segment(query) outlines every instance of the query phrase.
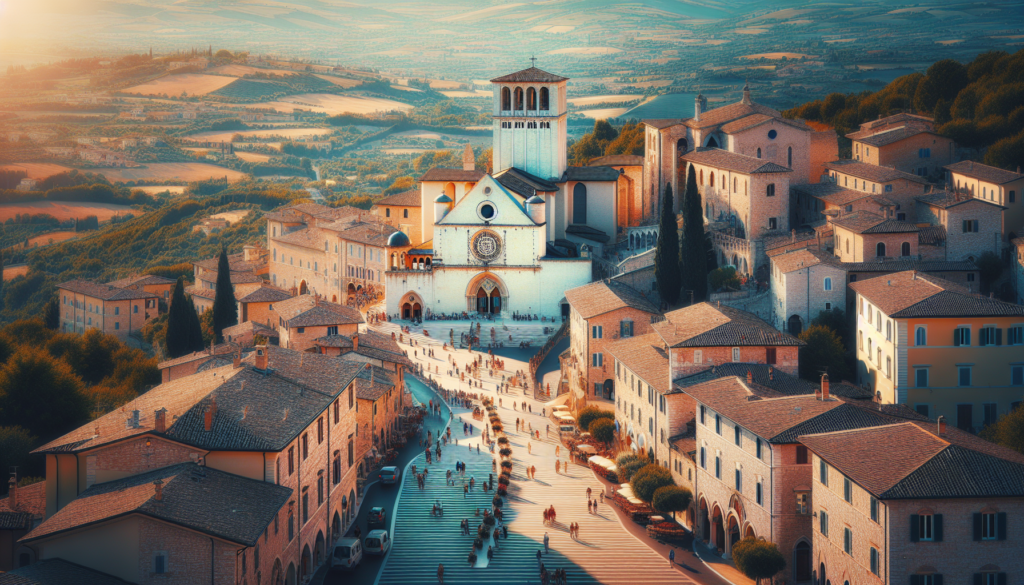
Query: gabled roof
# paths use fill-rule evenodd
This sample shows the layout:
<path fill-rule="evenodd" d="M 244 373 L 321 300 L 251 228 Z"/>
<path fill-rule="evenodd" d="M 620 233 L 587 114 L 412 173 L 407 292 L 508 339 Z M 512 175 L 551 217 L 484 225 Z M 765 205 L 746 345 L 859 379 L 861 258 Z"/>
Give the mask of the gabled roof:
<path fill-rule="evenodd" d="M 556 193 L 559 187 L 554 183 L 538 177 L 532 174 L 517 168 L 511 167 L 493 176 L 494 179 L 507 189 L 525 198 L 529 198 L 539 193 Z"/>
<path fill-rule="evenodd" d="M 381 367 L 368 365 L 360 369 L 355 381 L 356 394 L 359 399 L 364 400 L 376 401 L 383 397 L 387 392 L 393 389 L 397 386 L 393 377 L 394 373 Z"/>
<path fill-rule="evenodd" d="M 420 177 L 420 182 L 475 182 L 480 180 L 486 173 L 478 170 L 466 170 L 454 168 L 441 168 L 433 167 Z"/>
<path fill-rule="evenodd" d="M 826 168 L 830 170 L 879 183 L 885 183 L 901 179 L 923 184 L 927 184 L 927 179 L 888 167 L 884 167 L 853 160 L 839 160 L 826 163 Z"/>
<path fill-rule="evenodd" d="M 995 184 L 1003 184 L 1022 179 L 1024 179 L 1024 174 L 1019 173 L 1019 167 L 1017 172 L 1010 171 L 968 160 L 951 164 L 944 167 L 946 170 Z"/>
<path fill-rule="evenodd" d="M 645 119 L 641 121 L 646 125 L 658 129 L 663 129 L 678 125 L 683 124 L 685 120 L 681 118 L 675 118 L 671 119 Z"/>
<path fill-rule="evenodd" d="M 792 172 L 792 169 L 771 162 L 721 149 L 700 147 L 686 153 L 680 158 L 688 162 L 735 171 L 746 174 Z"/>
<path fill-rule="evenodd" d="M 149 298 L 158 298 L 157 294 L 131 288 L 127 289 L 123 288 L 119 288 L 108 284 L 101 284 L 86 280 L 79 279 L 65 282 L 57 285 L 58 289 L 66 290 L 78 294 L 80 294 L 105 301 L 135 300 Z"/>
<path fill-rule="evenodd" d="M 462 197 L 437 225 L 506 226 L 518 226 L 533 227 L 537 225 L 526 211 L 522 196 L 514 194 L 492 176 L 485 175 L 468 193 Z M 489 203 L 496 212 L 489 221 L 483 219 L 477 211 L 483 202 Z"/>
<path fill-rule="evenodd" d="M 344 355 L 350 352 L 361 355 L 365 357 L 404 365 L 408 367 L 415 367 L 414 363 L 407 357 L 405 353 L 390 336 L 372 330 L 368 330 L 355 336 L 337 335 L 330 335 L 318 338 L 314 341 L 318 346 L 340 348 Z M 355 348 L 354 337 L 358 337 L 359 349 Z"/>
<path fill-rule="evenodd" d="M 596 182 L 607 181 L 605 182 L 617 181 L 619 177 L 619 171 L 608 166 L 586 166 L 582 167 L 568 166 L 559 181 L 561 183 L 572 181 L 592 181 Z"/>
<path fill-rule="evenodd" d="M 30 542 L 129 515 L 142 515 L 245 546 L 253 546 L 291 495 L 293 490 L 276 484 L 247 478 L 191 463 L 183 463 L 91 486 L 23 538 L 20 542 Z M 154 481 L 162 481 L 162 498 L 156 501 Z"/>
<path fill-rule="evenodd" d="M 726 362 L 712 367 L 702 372 L 679 378 L 672 383 L 679 389 L 722 378 L 737 377 L 742 380 L 746 380 L 749 372 L 753 384 L 770 390 L 782 395 L 813 395 L 818 386 L 777 369 L 767 364 L 755 364 Z"/>
<path fill-rule="evenodd" d="M 227 338 L 232 338 L 238 335 L 249 334 L 262 336 L 275 339 L 279 338 L 279 332 L 263 324 L 253 321 L 248 321 L 229 327 L 223 328 L 223 335 Z"/>
<path fill-rule="evenodd" d="M 609 166 L 613 167 L 622 166 L 643 166 L 643 156 L 639 155 L 631 155 L 621 154 L 619 155 L 610 155 L 594 158 L 589 161 L 589 166 Z"/>
<path fill-rule="evenodd" d="M 885 217 L 865 210 L 860 210 L 842 215 L 832 221 L 833 224 L 859 234 L 911 233 L 915 233 L 920 230 L 917 226 L 908 222 Z"/>
<path fill-rule="evenodd" d="M 130 585 L 126 581 L 108 574 L 104 573 L 58 558 L 52 558 L 37 561 L 29 565 L 0 574 L 0 585 Z"/>
<path fill-rule="evenodd" d="M 792 185 L 791 190 L 822 200 L 831 205 L 841 206 L 846 205 L 858 200 L 873 196 L 873 194 L 866 192 L 845 188 L 829 181 L 825 181 L 820 183 Z"/>
<path fill-rule="evenodd" d="M 898 142 L 902 140 L 916 136 L 920 134 L 932 134 L 938 136 L 928 124 L 920 124 L 910 123 L 905 125 L 876 132 L 870 132 L 860 131 L 847 135 L 847 138 L 871 146 L 881 147 Z"/>
<path fill-rule="evenodd" d="M 920 202 L 941 209 L 948 209 L 957 206 L 969 203 L 978 203 L 992 206 L 998 209 L 1008 209 L 1008 208 L 987 200 L 972 196 L 968 194 L 962 194 L 946 191 L 938 191 L 923 196 L 919 196 L 914 199 Z"/>
<path fill-rule="evenodd" d="M 388 243 L 391 234 L 398 232 L 398 228 L 384 223 L 376 222 L 351 222 L 348 226 L 339 230 L 338 235 L 343 240 L 369 246 L 380 247 L 385 247 Z"/>
<path fill-rule="evenodd" d="M 327 236 L 318 227 L 312 226 L 306 226 L 306 227 L 281 234 L 275 237 L 271 237 L 272 240 L 283 244 L 288 244 L 319 251 L 323 251 L 323 242 L 325 242 Z"/>
<path fill-rule="evenodd" d="M 116 288 L 132 288 L 156 285 L 174 285 L 176 281 L 165 277 L 154 275 L 134 275 L 129 277 L 109 282 L 107 284 Z"/>
<path fill-rule="evenodd" d="M 779 331 L 755 315 L 726 305 L 714 305 L 704 302 L 666 313 L 666 320 L 651 325 L 671 347 L 755 346 L 804 346 L 804 342 L 793 336 Z"/>
<path fill-rule="evenodd" d="M 688 118 L 683 123 L 692 128 L 705 128 L 718 126 L 756 114 L 766 115 L 783 121 L 781 113 L 767 106 L 755 103 L 744 103 L 740 101 L 703 112 L 699 121 L 694 118 Z"/>
<path fill-rule="evenodd" d="M 224 355 L 230 356 L 236 354 L 239 349 L 238 345 L 228 342 L 223 342 L 212 347 L 207 347 L 201 350 L 160 362 L 157 367 L 162 370 L 167 368 L 201 359 L 206 359 L 213 356 Z"/>
<path fill-rule="evenodd" d="M 758 113 L 754 113 L 725 124 L 721 127 L 721 131 L 730 134 L 763 124 L 777 118 L 768 114 Z"/>
<path fill-rule="evenodd" d="M 259 269 L 265 266 L 265 261 L 246 261 L 243 253 L 227 255 L 229 270 L 232 274 L 239 273 L 251 273 L 255 274 Z M 200 260 L 192 263 L 197 267 L 217 273 L 219 266 L 219 256 L 213 256 L 213 257 Z"/>
<path fill-rule="evenodd" d="M 245 303 L 270 302 L 278 302 L 292 298 L 292 295 L 288 292 L 275 287 L 264 285 L 244 296 L 238 299 L 238 302 Z"/>
<path fill-rule="evenodd" d="M 635 308 L 653 314 L 658 314 L 658 308 L 635 289 L 628 285 L 615 281 L 608 281 L 602 280 L 565 291 L 565 296 L 570 305 L 586 320 L 621 308 Z"/>
<path fill-rule="evenodd" d="M 362 316 L 357 309 L 321 300 L 312 295 L 300 295 L 279 302 L 275 309 L 286 327 L 327 326 L 345 324 L 357 324 L 365 322 Z"/>
<path fill-rule="evenodd" d="M 608 346 L 608 351 L 621 363 L 661 393 L 671 393 L 673 389 L 670 376 L 669 354 L 662 339 L 655 332 L 645 335 L 629 338 L 614 342 Z"/>
<path fill-rule="evenodd" d="M 611 238 L 603 231 L 585 224 L 570 224 L 565 230 L 566 235 L 571 235 L 599 243 L 607 243 Z"/>
<path fill-rule="evenodd" d="M 769 260 L 783 273 L 788 273 L 824 263 L 832 265 L 825 257 L 827 255 L 816 250 L 800 249 L 773 256 Z M 840 265 L 837 268 L 843 269 Z"/>
<path fill-rule="evenodd" d="M 887 315 L 896 318 L 923 317 L 952 317 L 1024 315 L 1024 306 L 1008 303 L 989 297 L 973 294 L 960 285 L 938 277 L 913 271 L 907 271 L 851 283 L 852 289 L 863 296 Z"/>
<path fill-rule="evenodd" d="M 909 421 L 879 427 L 804 435 L 799 440 L 835 468 L 880 499 L 978 498 L 983 497 L 1024 497 L 1024 456 L 949 426 L 939 436 L 938 425 L 933 421 Z"/>
<path fill-rule="evenodd" d="M 421 207 L 421 189 L 414 189 L 404 192 L 395 194 L 385 197 L 374 204 L 380 206 L 394 206 L 417 207 Z"/>
<path fill-rule="evenodd" d="M 559 76 L 547 72 L 535 67 L 531 67 L 526 69 L 492 79 L 491 83 L 525 82 L 524 83 L 534 82 L 543 83 L 549 83 L 567 81 L 569 78 Z"/>

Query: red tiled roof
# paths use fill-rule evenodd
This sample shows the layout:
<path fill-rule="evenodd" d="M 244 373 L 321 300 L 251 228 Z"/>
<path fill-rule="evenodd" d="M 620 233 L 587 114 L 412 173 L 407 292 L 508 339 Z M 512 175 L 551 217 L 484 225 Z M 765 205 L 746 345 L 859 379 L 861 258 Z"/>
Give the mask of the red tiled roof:
<path fill-rule="evenodd" d="M 826 168 L 830 170 L 879 183 L 885 183 L 901 179 L 923 184 L 929 182 L 924 178 L 892 168 L 879 166 L 853 160 L 839 160 L 826 163 Z"/>
<path fill-rule="evenodd" d="M 1022 179 L 1024 179 L 1024 175 L 1019 172 L 1014 172 L 968 160 L 969 161 L 962 161 L 943 167 L 947 170 L 984 181 L 997 184 L 1003 184 Z"/>
<path fill-rule="evenodd" d="M 661 393 L 669 393 L 673 390 L 670 377 L 669 356 L 664 341 L 655 332 L 641 336 L 625 339 L 612 343 L 608 348 L 609 352 L 627 368 Z M 608 377 L 613 377 L 611 371 Z"/>
<path fill-rule="evenodd" d="M 666 320 L 653 324 L 654 330 L 672 347 L 754 346 L 786 346 L 803 345 L 804 343 L 795 337 L 777 330 L 765 321 L 750 313 L 724 305 L 715 305 L 703 302 L 665 314 Z"/>
<path fill-rule="evenodd" d="M 705 165 L 739 172 L 747 174 L 764 173 L 777 173 L 792 172 L 792 170 L 772 162 L 716 148 L 705 148 L 701 147 L 690 151 L 679 158 L 692 163 Z"/>
<path fill-rule="evenodd" d="M 321 300 L 311 295 L 301 295 L 280 302 L 276 305 L 275 310 L 283 320 L 286 327 L 326 326 L 344 324 L 355 324 L 365 322 L 361 314 L 357 309 Z"/>
<path fill-rule="evenodd" d="M 433 167 L 420 177 L 420 182 L 478 182 L 487 173 L 477 170 L 468 170 L 453 168 L 441 168 Z"/>
<path fill-rule="evenodd" d="M 148 292 L 141 290 L 120 288 L 107 284 L 101 284 L 86 280 L 72 280 L 57 285 L 58 289 L 66 290 L 75 293 L 106 301 L 134 300 L 148 298 L 158 298 L 157 294 Z"/>
<path fill-rule="evenodd" d="M 531 67 L 526 69 L 492 79 L 491 82 L 496 83 L 521 82 L 527 83 L 531 82 L 548 83 L 567 81 L 569 78 L 558 76 L 535 67 Z"/>
<path fill-rule="evenodd" d="M 658 308 L 635 289 L 625 284 L 615 281 L 598 281 L 566 291 L 565 296 L 570 304 L 583 318 L 587 319 L 622 308 L 631 307 L 654 314 L 658 313 Z"/>
<path fill-rule="evenodd" d="M 407 191 L 391 195 L 383 198 L 375 203 L 375 205 L 386 206 L 396 206 L 417 207 L 421 207 L 421 189 L 414 189 Z"/>

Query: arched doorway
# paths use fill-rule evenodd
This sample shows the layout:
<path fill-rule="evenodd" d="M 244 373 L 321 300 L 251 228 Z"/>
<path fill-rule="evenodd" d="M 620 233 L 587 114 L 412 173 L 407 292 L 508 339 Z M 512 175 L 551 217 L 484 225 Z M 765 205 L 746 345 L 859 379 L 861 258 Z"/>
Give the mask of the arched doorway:
<path fill-rule="evenodd" d="M 614 380 L 609 378 L 604 381 L 602 390 L 605 399 L 613 401 L 615 400 L 614 393 Z"/>
<path fill-rule="evenodd" d="M 677 141 L 676 148 L 677 156 L 681 156 L 681 155 L 685 154 L 688 148 L 688 142 L 685 138 L 681 138 Z"/>
<path fill-rule="evenodd" d="M 282 585 L 283 581 L 283 577 L 282 566 L 280 559 L 276 559 L 272 567 L 270 585 Z"/>
<path fill-rule="evenodd" d="M 729 552 L 732 548 L 740 539 L 740 530 L 738 521 L 735 515 L 730 515 L 728 519 L 728 534 Z"/>
<path fill-rule="evenodd" d="M 756 538 L 756 536 L 753 528 L 752 525 L 748 524 L 745 531 L 744 532 L 744 539 L 749 538 Z"/>
<path fill-rule="evenodd" d="M 702 498 L 699 504 L 699 520 L 701 528 L 701 537 L 706 542 L 710 540 L 710 535 L 711 525 L 708 508 L 706 500 Z"/>
<path fill-rule="evenodd" d="M 401 315 L 403 319 L 418 319 L 422 317 L 422 309 L 424 305 L 421 298 L 415 293 L 409 293 L 402 299 L 401 310 Z"/>
<path fill-rule="evenodd" d="M 325 543 L 325 539 L 322 531 L 319 530 L 315 541 L 314 554 L 314 566 L 319 566 L 324 561 Z"/>
<path fill-rule="evenodd" d="M 573 224 L 586 224 L 587 220 L 587 188 L 585 184 L 577 182 L 573 189 Z"/>
<path fill-rule="evenodd" d="M 716 548 L 724 552 L 726 549 L 726 537 L 724 522 L 721 509 L 716 505 L 712 513 L 712 534 L 714 545 Z"/>
<path fill-rule="evenodd" d="M 337 303 L 337 295 L 332 295 L 332 303 Z"/>
<path fill-rule="evenodd" d="M 312 573 L 312 558 L 309 546 L 308 544 L 304 546 L 301 556 L 300 563 L 300 570 L 299 579 L 302 580 Z"/>
<path fill-rule="evenodd" d="M 811 545 L 806 541 L 801 541 L 796 546 L 794 550 L 794 572 L 796 581 L 800 582 L 812 580 L 812 564 Z"/>
<path fill-rule="evenodd" d="M 799 336 L 802 331 L 802 319 L 797 315 L 792 315 L 788 320 L 788 324 L 787 328 L 789 333 L 794 336 Z"/>
<path fill-rule="evenodd" d="M 498 315 L 502 311 L 508 296 L 507 290 L 502 283 L 494 274 L 484 273 L 473 278 L 470 282 L 466 292 L 469 310 L 482 314 Z"/>
<path fill-rule="evenodd" d="M 341 521 L 339 513 L 335 511 L 332 521 L 331 532 L 331 541 L 337 540 L 340 536 L 341 532 Z M 343 506 L 344 504 L 344 498 L 343 500 Z"/>
<path fill-rule="evenodd" d="M 305 280 L 304 280 L 300 282 L 299 289 L 299 293 L 300 295 L 304 295 L 308 294 L 308 289 L 307 284 Z"/>
<path fill-rule="evenodd" d="M 294 563 L 290 563 L 286 573 L 285 584 L 288 585 L 296 585 L 297 582 L 296 577 L 296 569 Z"/>

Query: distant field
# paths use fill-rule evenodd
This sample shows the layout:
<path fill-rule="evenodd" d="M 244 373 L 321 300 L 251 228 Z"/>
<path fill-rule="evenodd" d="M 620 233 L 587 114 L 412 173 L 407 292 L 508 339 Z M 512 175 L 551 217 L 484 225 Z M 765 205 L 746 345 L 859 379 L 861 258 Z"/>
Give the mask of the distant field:
<path fill-rule="evenodd" d="M 127 206 L 111 204 L 80 202 L 67 202 L 39 201 L 4 204 L 0 204 L 0 221 L 5 221 L 19 214 L 39 214 L 43 213 L 51 215 L 61 221 L 76 218 L 83 218 L 94 214 L 101 222 L 109 220 L 113 216 L 129 212 L 138 213 Z"/>
<path fill-rule="evenodd" d="M 283 69 L 267 69 L 237 64 L 229 64 L 210 69 L 211 72 L 218 73 L 224 75 L 238 76 L 263 74 L 288 76 L 299 74 L 296 71 Z"/>
<path fill-rule="evenodd" d="M 586 117 L 594 119 L 605 119 L 618 117 L 629 111 L 629 108 L 621 107 L 623 108 L 613 108 L 597 109 L 583 110 L 578 112 Z"/>
<path fill-rule="evenodd" d="M 412 110 L 414 106 L 393 100 L 387 99 L 358 96 L 341 96 L 329 94 L 312 93 L 288 96 L 277 101 L 254 104 L 247 107 L 261 109 L 272 108 L 282 113 L 290 113 L 298 109 L 335 115 L 344 113 L 363 114 L 394 110 L 400 110 L 405 111 Z"/>
<path fill-rule="evenodd" d="M 112 181 L 156 180 L 173 180 L 194 181 L 227 177 L 229 181 L 238 181 L 245 177 L 245 174 L 231 169 L 204 163 L 150 163 L 144 168 L 128 168 L 100 169 L 96 171 L 102 174 Z"/>
<path fill-rule="evenodd" d="M 764 53 L 742 56 L 739 58 L 746 59 L 768 59 L 770 60 L 791 59 L 810 58 L 812 56 L 806 54 L 782 52 L 777 52 L 773 53 Z"/>
<path fill-rule="evenodd" d="M 548 51 L 547 54 L 558 54 L 581 55 L 607 55 L 622 52 L 621 49 L 610 47 L 576 47 L 572 48 L 567 48 Z"/>
<path fill-rule="evenodd" d="M 49 245 L 51 243 L 57 243 L 78 237 L 78 233 L 71 231 L 59 231 L 40 235 L 30 238 L 28 242 L 28 247 L 32 247 Z"/>
<path fill-rule="evenodd" d="M 132 190 L 140 190 L 148 194 L 153 195 L 160 193 L 167 192 L 173 195 L 180 195 L 184 193 L 186 187 L 182 186 L 141 186 L 139 187 L 133 187 Z"/>
<path fill-rule="evenodd" d="M 3 282 L 9 282 L 14 278 L 18 276 L 23 276 L 27 274 L 29 267 L 26 263 L 20 265 L 3 267 Z"/>
<path fill-rule="evenodd" d="M 361 81 L 332 76 L 322 75 L 314 75 L 318 78 L 344 88 L 351 88 L 362 84 L 364 82 Z"/>
<path fill-rule="evenodd" d="M 949 45 L 956 44 L 964 42 L 964 39 L 951 39 L 953 40 L 948 40 L 936 41 L 937 44 L 944 45 Z"/>
<path fill-rule="evenodd" d="M 235 156 L 240 159 L 247 162 L 268 162 L 272 158 L 271 156 L 255 153 L 244 152 L 240 152 L 236 151 Z"/>
<path fill-rule="evenodd" d="M 164 94 L 178 96 L 184 91 L 191 95 L 203 95 L 214 92 L 237 80 L 233 77 L 198 74 L 181 74 L 166 76 L 147 83 L 125 89 L 125 93 L 136 93 L 146 95 L 157 95 Z"/>
<path fill-rule="evenodd" d="M 455 90 L 451 91 L 441 91 L 440 93 L 450 98 L 485 98 L 493 95 L 492 91 L 483 90 L 467 91 L 462 91 Z"/>
<path fill-rule="evenodd" d="M 397 90 L 402 91 L 414 92 L 418 92 L 422 93 L 423 90 L 417 88 L 395 84 L 391 84 L 390 87 Z"/>
<path fill-rule="evenodd" d="M 244 131 L 213 131 L 203 132 L 188 136 L 183 139 L 198 142 L 229 142 L 235 134 L 239 134 L 244 137 L 256 137 L 279 136 L 296 139 L 301 138 L 315 137 L 330 134 L 332 129 L 314 128 L 295 128 L 283 129 L 258 130 Z"/>
<path fill-rule="evenodd" d="M 643 99 L 643 96 L 635 95 L 599 95 L 597 96 L 591 96 L 575 98 L 571 98 L 566 101 L 576 106 L 587 106 L 605 103 L 631 102 Z"/>
<path fill-rule="evenodd" d="M 210 216 L 210 218 L 223 219 L 227 221 L 231 224 L 233 224 L 239 221 L 250 213 L 250 210 L 236 210 L 224 212 Z"/>
<path fill-rule="evenodd" d="M 224 85 L 209 93 L 224 97 L 244 99 L 257 99 L 287 91 L 287 86 L 272 81 L 251 79 L 241 79 L 223 78 L 230 79 L 230 83 Z"/>
<path fill-rule="evenodd" d="M 462 82 L 443 80 L 429 80 L 429 86 L 433 89 L 457 89 L 463 86 Z"/>
<path fill-rule="evenodd" d="M 72 169 L 71 168 L 59 165 L 46 163 L 15 163 L 6 165 L 0 166 L 0 170 L 23 170 L 27 172 L 29 178 L 36 179 L 43 179 Z"/>
<path fill-rule="evenodd" d="M 740 28 L 738 29 L 734 29 L 732 32 L 736 34 L 741 34 L 756 35 L 766 33 L 770 30 L 766 28 Z"/>

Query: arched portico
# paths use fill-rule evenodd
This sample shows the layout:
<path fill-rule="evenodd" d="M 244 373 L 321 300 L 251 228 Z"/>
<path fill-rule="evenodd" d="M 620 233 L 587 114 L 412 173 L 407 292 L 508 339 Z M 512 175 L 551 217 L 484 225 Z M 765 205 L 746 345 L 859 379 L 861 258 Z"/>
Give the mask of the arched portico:
<path fill-rule="evenodd" d="M 500 314 L 506 307 L 509 297 L 507 288 L 502 280 L 494 273 L 484 272 L 471 279 L 466 289 L 467 311 L 483 314 Z"/>
<path fill-rule="evenodd" d="M 706 499 L 701 497 L 699 501 L 698 521 L 701 529 L 701 537 L 705 542 L 710 540 L 711 525 L 708 506 Z"/>
<path fill-rule="evenodd" d="M 718 549 L 724 552 L 726 551 L 726 546 L 725 527 L 724 520 L 721 508 L 716 504 L 713 509 L 711 519 L 712 531 L 712 545 Z"/>
<path fill-rule="evenodd" d="M 416 292 L 408 292 L 403 295 L 401 302 L 401 319 L 413 319 L 422 317 L 423 308 L 425 305 L 422 298 Z"/>
<path fill-rule="evenodd" d="M 308 288 L 307 284 L 305 280 L 300 281 L 299 290 L 299 294 L 302 295 L 308 294 Z"/>

